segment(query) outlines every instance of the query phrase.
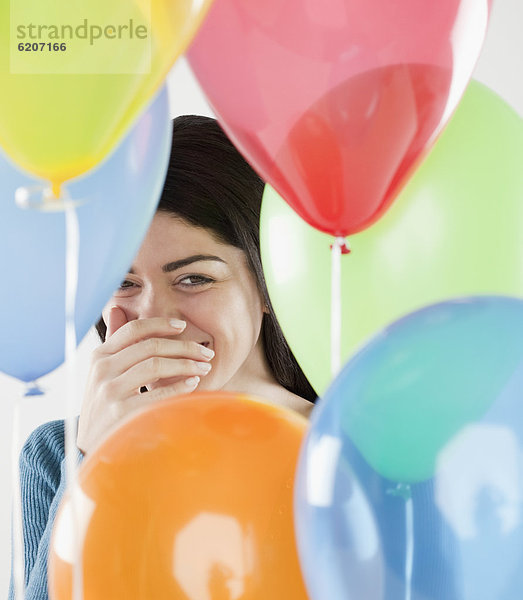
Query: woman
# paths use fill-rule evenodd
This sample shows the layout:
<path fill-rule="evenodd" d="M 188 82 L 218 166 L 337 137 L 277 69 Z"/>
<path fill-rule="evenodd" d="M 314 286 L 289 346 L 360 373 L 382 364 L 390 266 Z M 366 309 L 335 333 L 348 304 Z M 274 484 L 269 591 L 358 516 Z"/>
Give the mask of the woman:
<path fill-rule="evenodd" d="M 308 416 L 316 396 L 286 343 L 271 306 L 262 272 L 259 245 L 259 218 L 263 183 L 232 145 L 214 120 L 205 117 L 185 116 L 174 120 L 171 159 L 157 213 L 128 275 L 109 302 L 97 327 L 103 344 L 94 352 L 79 422 L 77 443 L 82 455 L 88 455 L 118 422 L 136 409 L 174 395 L 189 393 L 196 389 L 237 391 L 257 395 Z M 46 567 L 52 524 L 65 487 L 64 467 L 64 426 L 62 420 L 42 425 L 28 438 L 21 455 L 22 499 L 24 510 L 26 600 L 47 599 Z"/>

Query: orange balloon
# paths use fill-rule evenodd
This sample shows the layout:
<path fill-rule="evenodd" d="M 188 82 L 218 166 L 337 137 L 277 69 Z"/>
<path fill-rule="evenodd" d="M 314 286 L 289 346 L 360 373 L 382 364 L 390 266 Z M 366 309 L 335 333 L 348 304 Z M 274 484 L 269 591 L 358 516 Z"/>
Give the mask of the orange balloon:
<path fill-rule="evenodd" d="M 217 392 L 203 392 L 171 399 L 144 411 L 121 426 L 84 462 L 79 473 L 79 488 L 74 508 L 69 496 L 65 496 L 56 519 L 50 551 L 49 587 L 52 600 L 70 600 L 74 549 L 71 536 L 73 527 L 72 514 L 76 511 L 82 554 L 84 600 L 116 599 L 167 600 L 230 600 L 307 599 L 296 551 L 293 516 L 293 484 L 299 450 L 308 422 L 298 414 L 240 394 Z"/>

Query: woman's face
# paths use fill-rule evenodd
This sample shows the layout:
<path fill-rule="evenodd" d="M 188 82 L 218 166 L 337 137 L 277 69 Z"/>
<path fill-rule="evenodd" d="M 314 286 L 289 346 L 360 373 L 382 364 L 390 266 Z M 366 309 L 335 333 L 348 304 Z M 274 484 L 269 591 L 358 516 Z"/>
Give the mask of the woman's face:
<path fill-rule="evenodd" d="M 117 305 L 123 309 L 128 320 L 156 317 L 166 317 L 184 320 L 187 324 L 185 330 L 173 339 L 198 342 L 215 351 L 211 372 L 201 378 L 199 389 L 216 390 L 232 385 L 228 389 L 241 389 L 243 380 L 248 380 L 265 360 L 260 335 L 264 304 L 243 251 L 230 245 L 218 242 L 208 230 L 193 226 L 170 214 L 159 212 L 154 219 L 129 273 L 106 307 Z M 173 383 L 174 379 L 160 381 L 148 387 Z M 107 312 L 103 312 L 107 323 Z"/>

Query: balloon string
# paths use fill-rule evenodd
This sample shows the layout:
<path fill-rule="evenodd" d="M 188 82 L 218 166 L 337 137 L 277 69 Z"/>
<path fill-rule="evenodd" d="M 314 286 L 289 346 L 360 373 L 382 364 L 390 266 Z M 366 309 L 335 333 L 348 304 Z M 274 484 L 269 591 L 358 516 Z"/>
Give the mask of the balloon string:
<path fill-rule="evenodd" d="M 23 600 L 25 595 L 24 570 L 25 559 L 24 554 L 23 526 L 22 503 L 20 473 L 19 468 L 20 436 L 20 400 L 17 399 L 13 408 L 12 427 L 11 457 L 12 477 L 13 503 L 13 582 L 14 596 L 15 600 Z"/>
<path fill-rule="evenodd" d="M 73 600 L 82 600 L 82 576 L 81 553 L 79 529 L 79 519 L 77 485 L 77 456 L 78 452 L 76 444 L 77 431 L 76 414 L 76 406 L 77 356 L 76 352 L 77 340 L 75 322 L 75 311 L 78 281 L 79 251 L 80 236 L 77 214 L 73 203 L 65 201 L 66 232 L 66 245 L 65 304 L 65 356 L 66 378 L 66 401 L 67 413 L 65 427 L 65 440 L 66 474 L 67 489 L 70 494 L 73 519 L 72 533 L 73 545 Z"/>
<path fill-rule="evenodd" d="M 405 600 L 411 600 L 412 580 L 414 549 L 414 534 L 413 501 L 410 492 L 410 486 L 409 488 L 409 495 L 405 502 L 405 516 L 406 538 L 405 576 L 406 587 L 405 596 Z"/>
<path fill-rule="evenodd" d="M 339 372 L 341 365 L 341 328 L 342 324 L 341 305 L 341 255 L 346 245 L 345 239 L 337 235 L 331 247 L 331 337 L 331 377 L 334 378 Z"/>

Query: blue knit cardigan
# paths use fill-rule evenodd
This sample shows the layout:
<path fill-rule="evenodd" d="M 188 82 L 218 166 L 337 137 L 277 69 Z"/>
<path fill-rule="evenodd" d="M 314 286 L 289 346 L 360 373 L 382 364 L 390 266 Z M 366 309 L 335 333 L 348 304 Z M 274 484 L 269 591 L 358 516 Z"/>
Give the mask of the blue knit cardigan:
<path fill-rule="evenodd" d="M 26 587 L 25 600 L 48 600 L 47 573 L 47 563 L 51 533 L 57 510 L 65 490 L 65 463 L 64 420 L 50 422 L 40 426 L 30 435 L 23 447 L 20 457 L 20 468 L 25 566 L 24 578 Z M 13 577 L 12 572 L 9 593 L 9 600 L 14 600 Z M 78 452 L 80 461 L 82 455 Z"/>

